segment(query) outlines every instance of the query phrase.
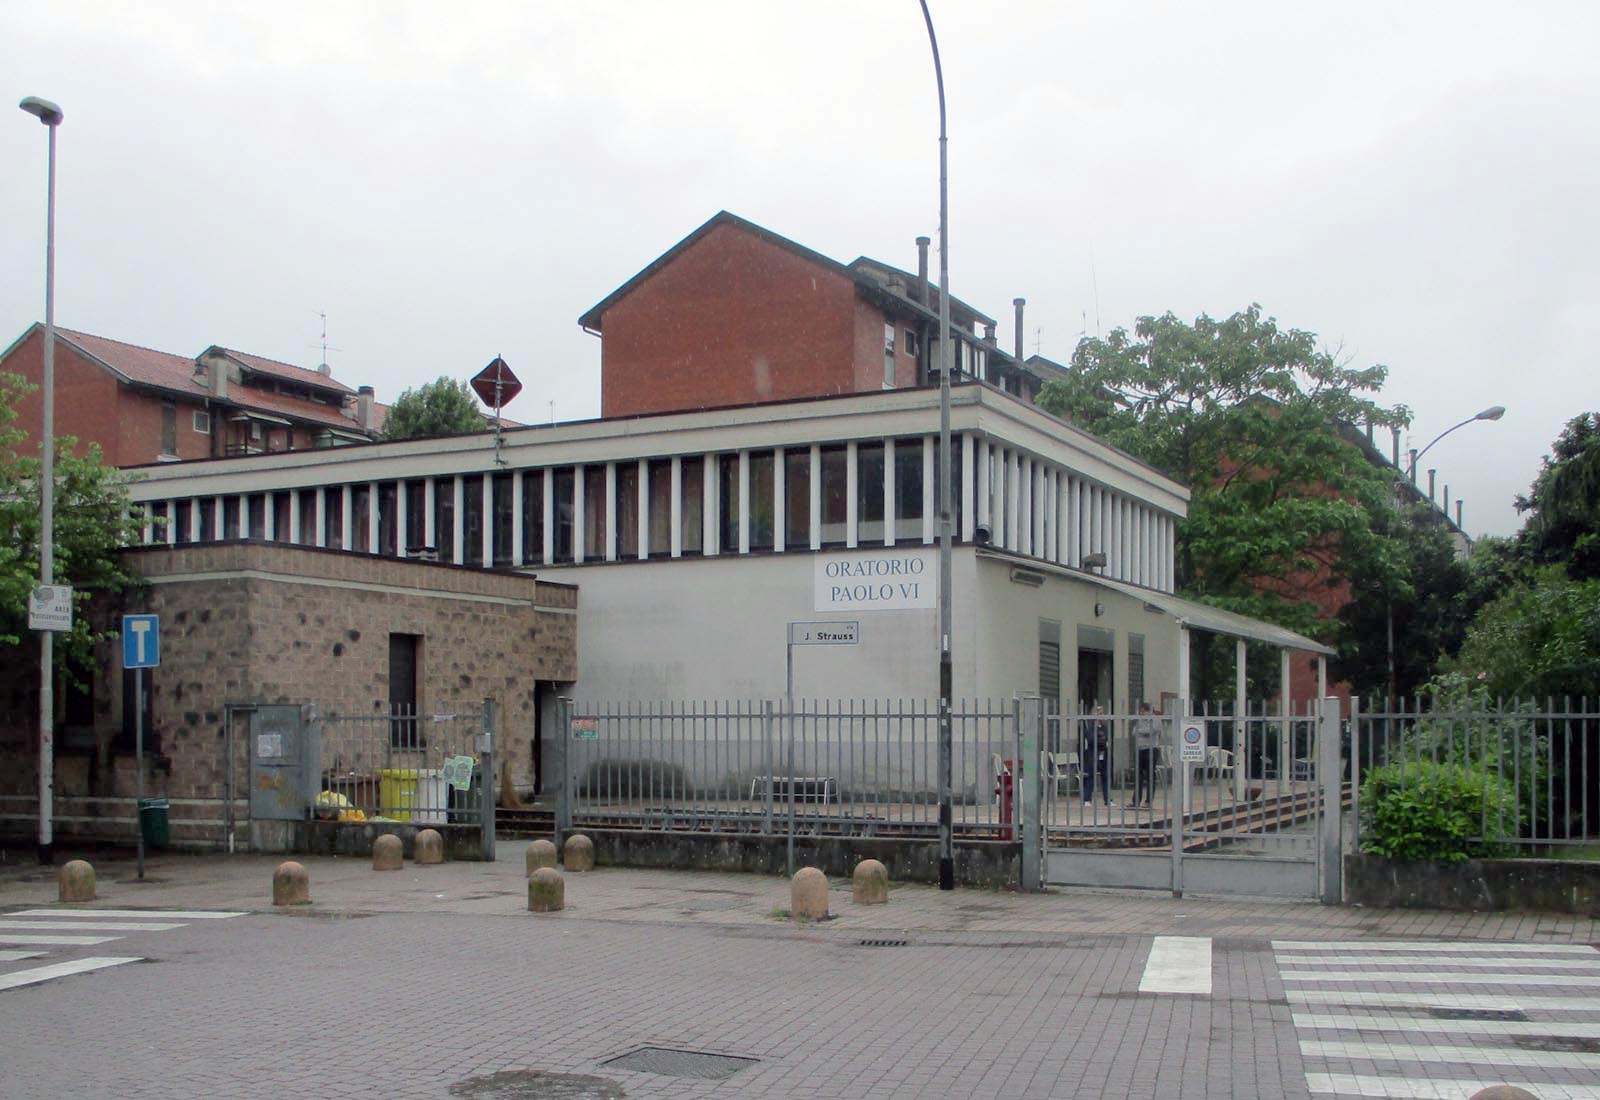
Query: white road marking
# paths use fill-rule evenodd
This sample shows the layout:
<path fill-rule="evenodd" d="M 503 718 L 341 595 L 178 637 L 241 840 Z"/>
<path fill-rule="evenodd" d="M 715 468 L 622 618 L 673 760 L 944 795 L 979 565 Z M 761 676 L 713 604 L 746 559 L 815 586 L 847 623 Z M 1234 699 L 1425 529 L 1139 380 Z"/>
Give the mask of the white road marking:
<path fill-rule="evenodd" d="M 43 957 L 46 952 L 28 951 L 0 950 L 0 962 L 20 961 L 33 958 Z"/>
<path fill-rule="evenodd" d="M 1139 987 L 1141 993 L 1211 994 L 1212 989 L 1212 945 L 1210 937 L 1157 936 L 1153 941 Z"/>
<path fill-rule="evenodd" d="M 1307 1087 L 1314 1094 L 1331 1094 L 1340 1098 L 1357 1097 L 1393 1098 L 1397 1100 L 1467 1100 L 1475 1093 L 1494 1084 L 1513 1084 L 1533 1092 L 1542 1100 L 1600 1100 L 1600 1086 L 1495 1080 L 1467 1080 L 1322 1073 L 1306 1073 Z"/>
<path fill-rule="evenodd" d="M 1600 1011 L 1600 998 L 1581 996 L 1504 995 L 1409 992 L 1286 990 L 1286 998 L 1290 1003 L 1379 1007 L 1419 1008 L 1443 1007 L 1501 1011 L 1518 1011 L 1530 1009 L 1548 1009 L 1582 1011 Z"/>
<path fill-rule="evenodd" d="M 1529 956 L 1497 957 L 1386 956 L 1380 959 L 1364 959 L 1360 957 L 1296 955 L 1281 957 L 1280 962 L 1286 965 L 1300 966 L 1347 966 L 1369 964 L 1375 967 L 1431 967 L 1516 968 L 1524 971 L 1530 968 L 1540 968 L 1600 971 L 1600 953 L 1591 960 L 1566 957 L 1538 958 Z"/>
<path fill-rule="evenodd" d="M 1600 1069 L 1600 1055 L 1585 1053 L 1532 1050 L 1510 1047 L 1451 1046 L 1399 1041 L 1333 1041 L 1301 1040 L 1300 1045 L 1302 1056 L 1310 1057 L 1372 1061 L 1407 1061 L 1478 1065 L 1540 1067 L 1572 1069 Z"/>
<path fill-rule="evenodd" d="M 1446 971 L 1424 975 L 1412 974 L 1394 974 L 1378 971 L 1280 971 L 1280 977 L 1285 983 L 1354 982 L 1385 984 L 1427 983 L 1432 984 L 1526 985 L 1543 985 L 1557 983 L 1571 987 L 1600 987 L 1600 976 L 1501 974 Z"/>
<path fill-rule="evenodd" d="M 1587 945 L 1461 942 L 1377 941 L 1272 941 L 1273 948 L 1279 953 L 1300 952 L 1337 952 L 1352 953 L 1393 952 L 1410 953 L 1437 952 L 1452 953 L 1567 954 L 1600 955 L 1594 947 Z"/>
<path fill-rule="evenodd" d="M 183 927 L 184 923 L 172 922 L 98 922 L 88 927 L 81 922 L 46 920 L 0 920 L 0 929 L 25 930 L 29 929 L 52 930 L 77 930 L 89 927 L 94 931 L 104 930 L 130 932 L 141 931 L 163 931 Z"/>
<path fill-rule="evenodd" d="M 15 917 L 89 918 L 93 919 L 106 917 L 117 918 L 186 920 L 211 919 L 226 919 L 247 915 L 243 912 L 223 911 L 181 911 L 118 909 L 51 909 L 46 908 L 20 911 L 9 915 Z"/>
<path fill-rule="evenodd" d="M 1351 1014 L 1347 1015 L 1293 1012 L 1292 1017 L 1296 1027 L 1306 1029 L 1340 1029 L 1358 1031 L 1412 1032 L 1427 1034 L 1446 1034 L 1502 1036 L 1540 1036 L 1600 1039 L 1600 1022 L 1566 1021 L 1515 1021 L 1488 1019 L 1441 1019 L 1436 1017 Z"/>
<path fill-rule="evenodd" d="M 46 935 L 37 935 L 6 933 L 0 933 L 0 943 L 33 946 L 91 946 L 123 938 L 119 936 L 104 936 Z"/>
<path fill-rule="evenodd" d="M 139 961 L 139 957 L 88 957 L 72 961 L 37 967 L 0 976 L 0 991 L 43 982 L 71 975 Z"/>

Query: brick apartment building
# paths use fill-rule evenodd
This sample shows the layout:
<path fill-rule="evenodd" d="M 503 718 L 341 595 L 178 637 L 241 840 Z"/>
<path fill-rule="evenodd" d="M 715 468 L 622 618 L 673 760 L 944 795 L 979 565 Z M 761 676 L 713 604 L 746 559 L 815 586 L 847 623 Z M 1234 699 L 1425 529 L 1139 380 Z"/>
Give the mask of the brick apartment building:
<path fill-rule="evenodd" d="M 79 332 L 58 328 L 54 368 L 56 434 L 99 444 L 108 465 L 128 466 L 180 460 L 312 449 L 376 439 L 385 408 L 376 403 L 370 385 L 353 390 L 323 369 L 312 370 L 213 345 L 191 358 Z M 0 355 L 0 371 L 19 374 L 37 387 L 42 380 L 44 328 L 34 323 Z M 35 445 L 42 416 L 42 394 L 36 390 L 17 401 L 18 426 Z"/>
<path fill-rule="evenodd" d="M 863 256 L 845 265 L 725 211 L 708 220 L 582 315 L 579 325 L 602 338 L 602 417 L 608 418 L 937 385 L 940 360 L 937 339 L 940 289 L 928 280 L 928 237 L 919 237 L 916 275 Z M 954 380 L 978 379 L 1031 401 L 1041 385 L 1041 373 L 997 346 L 995 320 L 952 296 L 949 309 L 956 342 Z M 1019 330 L 1023 302 L 1017 299 Z"/>

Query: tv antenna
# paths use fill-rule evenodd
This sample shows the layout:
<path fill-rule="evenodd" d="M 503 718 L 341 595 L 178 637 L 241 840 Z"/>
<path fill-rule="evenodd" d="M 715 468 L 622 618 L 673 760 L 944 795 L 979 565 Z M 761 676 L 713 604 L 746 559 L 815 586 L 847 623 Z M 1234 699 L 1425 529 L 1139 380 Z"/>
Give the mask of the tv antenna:
<path fill-rule="evenodd" d="M 328 351 L 341 351 L 345 349 L 328 344 L 326 316 L 325 311 L 315 310 L 315 314 L 319 317 L 321 324 L 320 343 L 308 345 L 314 347 L 320 347 L 321 351 L 320 367 L 328 368 Z"/>

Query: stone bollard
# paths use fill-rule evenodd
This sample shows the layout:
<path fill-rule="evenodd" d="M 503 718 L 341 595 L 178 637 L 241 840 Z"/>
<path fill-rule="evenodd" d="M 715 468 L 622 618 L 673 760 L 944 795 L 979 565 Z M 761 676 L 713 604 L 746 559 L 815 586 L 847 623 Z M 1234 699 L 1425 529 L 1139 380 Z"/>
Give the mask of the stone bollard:
<path fill-rule="evenodd" d="M 594 845 L 590 838 L 581 834 L 573 834 L 566 839 L 563 850 L 563 866 L 568 873 L 593 871 L 595 863 Z"/>
<path fill-rule="evenodd" d="M 373 870 L 378 871 L 392 871 L 401 870 L 403 866 L 403 845 L 401 839 L 393 834 L 384 834 L 375 839 L 373 845 Z"/>
<path fill-rule="evenodd" d="M 888 879 L 886 867 L 879 861 L 872 859 L 865 859 L 858 863 L 852 877 L 852 899 L 855 904 L 885 904 L 888 900 Z"/>
<path fill-rule="evenodd" d="M 430 865 L 441 864 L 444 860 L 443 840 L 440 833 L 433 829 L 423 829 L 417 833 L 414 842 L 414 862 L 419 865 Z"/>
<path fill-rule="evenodd" d="M 1480 1090 L 1472 1095 L 1468 1100 L 1538 1100 L 1534 1094 L 1520 1087 L 1502 1084 L 1490 1086 Z"/>
<path fill-rule="evenodd" d="M 804 866 L 793 875 L 791 887 L 791 915 L 795 920 L 809 919 L 814 920 L 827 918 L 828 914 L 828 885 L 826 877 L 818 868 Z"/>
<path fill-rule="evenodd" d="M 58 873 L 58 894 L 60 902 L 74 902 L 91 901 L 96 898 L 96 876 L 91 864 L 83 860 L 71 860 L 61 867 Z"/>
<path fill-rule="evenodd" d="M 541 867 L 534 870 L 527 880 L 527 907 L 529 912 L 552 912 L 561 911 L 564 907 L 564 878 L 561 872 L 552 867 Z"/>
<path fill-rule="evenodd" d="M 308 873 L 300 863 L 293 861 L 285 861 L 275 869 L 272 882 L 272 897 L 274 906 L 311 904 Z"/>
<path fill-rule="evenodd" d="M 541 868 L 554 868 L 557 864 L 557 851 L 552 841 L 544 839 L 538 839 L 530 842 L 525 855 L 525 870 L 527 875 L 531 876 L 533 872 Z"/>

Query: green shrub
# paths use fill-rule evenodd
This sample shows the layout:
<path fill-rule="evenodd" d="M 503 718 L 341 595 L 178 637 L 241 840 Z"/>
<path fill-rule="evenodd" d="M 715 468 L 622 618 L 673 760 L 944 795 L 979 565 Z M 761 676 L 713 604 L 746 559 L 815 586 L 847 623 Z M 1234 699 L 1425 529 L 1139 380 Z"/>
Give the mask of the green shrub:
<path fill-rule="evenodd" d="M 1511 855 L 1515 848 L 1505 841 L 1520 834 L 1520 817 L 1514 790 L 1495 771 L 1454 763 L 1439 763 L 1426 759 L 1381 767 L 1369 773 L 1361 786 L 1361 850 L 1401 861 L 1457 864 L 1467 859 Z"/>

